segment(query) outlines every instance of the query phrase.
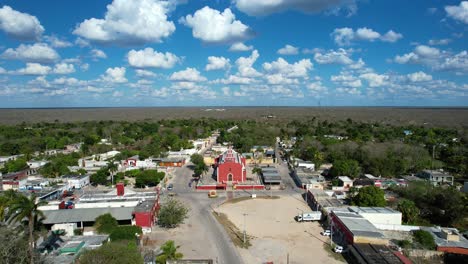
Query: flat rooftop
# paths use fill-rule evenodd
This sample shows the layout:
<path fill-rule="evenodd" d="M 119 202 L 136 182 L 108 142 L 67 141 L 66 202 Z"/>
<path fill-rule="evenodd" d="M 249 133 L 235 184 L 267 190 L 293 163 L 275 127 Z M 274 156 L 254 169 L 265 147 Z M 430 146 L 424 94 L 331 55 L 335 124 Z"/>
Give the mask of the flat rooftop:
<path fill-rule="evenodd" d="M 350 231 L 356 236 L 363 236 L 377 238 L 384 238 L 384 235 L 373 225 L 366 219 L 362 216 L 358 214 L 353 212 L 333 211 L 333 212 L 338 218 L 347 228 Z"/>
<path fill-rule="evenodd" d="M 145 200 L 140 203 L 134 208 L 133 212 L 150 212 L 155 204 L 156 202 L 156 200 Z"/>
<path fill-rule="evenodd" d="M 401 212 L 397 211 L 387 207 L 363 207 L 352 206 L 348 207 L 348 209 L 353 212 L 360 213 L 358 214 L 365 213 L 369 213 L 388 214 L 401 214 Z"/>
<path fill-rule="evenodd" d="M 400 258 L 395 255 L 391 249 L 386 246 L 380 245 L 366 244 L 362 244 L 358 243 L 353 245 L 352 247 L 363 261 L 366 263 L 373 263 L 371 264 L 377 263 L 396 264 L 400 264 L 404 263 Z"/>
<path fill-rule="evenodd" d="M 50 210 L 45 210 L 43 211 L 45 218 L 43 221 L 44 224 L 70 223 L 89 222 L 94 222 L 97 217 L 103 214 L 110 213 L 117 221 L 131 220 L 132 218 L 133 207 L 108 207 L 106 208 L 84 208 L 72 209 Z"/>

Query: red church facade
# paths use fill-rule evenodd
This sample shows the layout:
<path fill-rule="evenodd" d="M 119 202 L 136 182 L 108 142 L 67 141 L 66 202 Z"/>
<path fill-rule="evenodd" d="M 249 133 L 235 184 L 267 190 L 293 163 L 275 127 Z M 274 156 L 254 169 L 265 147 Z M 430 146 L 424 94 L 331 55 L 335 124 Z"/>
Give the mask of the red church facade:
<path fill-rule="evenodd" d="M 234 183 L 241 183 L 246 181 L 246 162 L 244 157 L 240 154 L 229 148 L 227 151 L 215 159 L 215 164 L 217 180 L 218 183 L 225 183 L 229 182 Z"/>

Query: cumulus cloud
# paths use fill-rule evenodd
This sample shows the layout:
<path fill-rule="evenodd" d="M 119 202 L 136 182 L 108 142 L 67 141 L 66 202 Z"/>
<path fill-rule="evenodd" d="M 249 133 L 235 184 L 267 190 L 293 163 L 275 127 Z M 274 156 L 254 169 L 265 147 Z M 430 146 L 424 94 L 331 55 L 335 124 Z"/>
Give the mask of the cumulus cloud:
<path fill-rule="evenodd" d="M 238 68 L 239 75 L 242 77 L 258 77 L 262 75 L 254 68 L 253 69 L 253 65 L 259 57 L 260 56 L 257 50 L 254 50 L 250 56 L 248 57 L 241 57 L 236 60 L 236 64 Z"/>
<path fill-rule="evenodd" d="M 103 76 L 102 74 L 101 76 L 101 80 L 105 82 L 112 83 L 125 83 L 128 81 L 125 76 L 126 70 L 126 68 L 124 67 L 117 67 L 113 68 L 108 68 Z"/>
<path fill-rule="evenodd" d="M 252 84 L 258 81 L 255 80 L 257 79 L 247 77 L 243 77 L 235 75 L 231 75 L 224 79 L 218 79 L 211 82 L 215 84 L 216 84 L 220 83 L 228 85 L 245 85 Z"/>
<path fill-rule="evenodd" d="M 358 76 L 362 79 L 366 80 L 368 83 L 369 87 L 380 87 L 386 84 L 386 82 L 389 78 L 389 76 L 383 74 L 371 73 L 365 73 Z"/>
<path fill-rule="evenodd" d="M 326 93 L 327 92 L 327 88 L 323 85 L 321 81 L 314 81 L 316 82 L 312 82 L 307 85 L 307 90 L 308 88 L 309 92 L 316 94 L 322 93 Z"/>
<path fill-rule="evenodd" d="M 468 24 L 468 1 L 461 1 L 459 5 L 460 6 L 445 6 L 445 10 L 446 12 L 448 17 L 450 17 L 455 20 L 459 21 L 463 23 Z"/>
<path fill-rule="evenodd" d="M 322 54 L 323 53 L 319 52 L 315 53 L 314 58 L 315 61 L 320 64 L 335 64 L 348 65 L 353 63 L 353 60 L 350 58 L 351 54 L 346 50 L 341 48 L 337 50 L 331 50 Z"/>
<path fill-rule="evenodd" d="M 24 13 L 14 10 L 10 7 L 5 5 L 0 10 L 0 30 L 4 31 L 8 35 L 16 39 L 25 41 L 29 41 L 38 40 L 41 36 L 44 31 L 44 28 L 36 17 L 26 13 Z"/>
<path fill-rule="evenodd" d="M 187 69 L 181 71 L 175 72 L 170 76 L 169 80 L 173 81 L 182 82 L 202 82 L 208 80 L 203 76 L 202 76 L 198 70 L 194 68 L 185 68 Z"/>
<path fill-rule="evenodd" d="M 241 42 L 237 42 L 237 43 L 232 44 L 229 49 L 229 51 L 238 52 L 236 51 L 240 52 L 245 51 L 249 51 L 253 49 L 253 47 L 252 45 L 248 46 Z"/>
<path fill-rule="evenodd" d="M 316 13 L 324 11 L 331 11 L 335 13 L 342 9 L 347 11 L 349 15 L 353 14 L 357 11 L 356 0 L 313 0 L 315 1 L 308 0 L 277 0 L 273 1 L 269 0 L 258 0 L 254 1 L 250 0 L 233 0 L 236 8 L 245 13 L 252 16 L 263 16 L 275 13 L 283 12 L 288 10 L 292 10 L 307 13 Z"/>
<path fill-rule="evenodd" d="M 358 88 L 362 86 L 362 82 L 358 77 L 354 76 L 349 73 L 340 73 L 340 75 L 332 75 L 330 78 L 331 81 L 340 86 L 348 88 Z M 343 92 L 349 92 L 349 90 L 344 89 Z"/>
<path fill-rule="evenodd" d="M 295 47 L 291 45 L 288 44 L 284 46 L 286 47 L 280 48 L 277 52 L 278 54 L 283 55 L 297 55 L 299 52 L 299 48 Z"/>
<path fill-rule="evenodd" d="M 42 65 L 38 63 L 26 63 L 26 67 L 18 70 L 16 72 L 17 74 L 26 75 L 46 75 L 51 71 L 51 67 Z"/>
<path fill-rule="evenodd" d="M 282 58 L 278 58 L 277 60 L 270 63 L 265 63 L 262 65 L 264 70 L 268 72 L 273 74 L 278 73 L 290 78 L 308 78 L 308 72 L 313 69 L 313 65 L 310 59 L 303 59 L 299 61 L 292 64 L 288 63 L 287 61 Z"/>
<path fill-rule="evenodd" d="M 358 28 L 356 31 L 351 28 L 346 27 L 344 28 L 338 28 L 333 31 L 331 35 L 337 45 L 341 46 L 345 46 L 350 45 L 355 41 L 368 41 L 372 42 L 378 40 L 385 42 L 395 42 L 404 37 L 403 35 L 392 30 L 389 31 L 383 35 L 377 32 L 372 29 L 366 27 L 362 28 Z"/>
<path fill-rule="evenodd" d="M 169 69 L 173 67 L 176 63 L 180 62 L 180 58 L 173 54 L 168 52 L 162 53 L 155 51 L 151 48 L 146 48 L 143 50 L 132 50 L 128 52 L 127 56 L 128 62 L 132 67 L 141 68 L 148 68 L 148 67 Z"/>
<path fill-rule="evenodd" d="M 51 63 L 59 59 L 60 57 L 57 52 L 46 44 L 42 43 L 38 43 L 31 45 L 26 45 L 22 44 L 15 49 L 10 48 L 5 51 L 1 56 L 2 58 L 12 60 L 19 60 L 27 62 L 47 63 Z"/>
<path fill-rule="evenodd" d="M 230 68 L 230 59 L 223 57 L 209 56 L 208 59 L 208 63 L 205 68 L 206 71 L 217 70 L 226 70 Z"/>
<path fill-rule="evenodd" d="M 44 38 L 52 47 L 57 48 L 62 48 L 71 47 L 72 45 L 72 43 L 67 41 L 68 40 L 61 39 L 53 35 L 51 36 L 45 36 Z"/>
<path fill-rule="evenodd" d="M 417 72 L 410 74 L 407 75 L 408 80 L 412 82 L 417 82 L 430 81 L 432 80 L 432 76 L 425 73 L 421 71 Z"/>
<path fill-rule="evenodd" d="M 75 72 L 75 69 L 73 64 L 61 63 L 57 64 L 56 64 L 53 70 L 53 73 L 58 74 L 69 74 Z"/>
<path fill-rule="evenodd" d="M 169 37 L 175 30 L 175 26 L 173 22 L 168 20 L 168 14 L 171 10 L 173 6 L 173 1 L 147 0 L 135 0 L 131 1 L 121 0 L 115 0 L 107 6 L 107 11 L 102 19 L 96 18 L 86 19 L 77 26 L 72 33 L 93 42 L 102 43 L 112 43 L 120 45 L 138 45 L 148 43 L 159 43 L 165 38 Z"/>
<path fill-rule="evenodd" d="M 153 78 L 157 76 L 156 73 L 155 73 L 151 71 L 140 69 L 136 69 L 135 72 L 138 77 L 143 78 Z"/>
<path fill-rule="evenodd" d="M 91 57 L 96 60 L 99 59 L 106 59 L 107 57 L 107 56 L 104 51 L 103 51 L 99 49 L 92 49 L 90 52 Z"/>
<path fill-rule="evenodd" d="M 184 18 L 180 18 L 180 22 L 188 27 L 192 28 L 192 36 L 207 43 L 232 43 L 244 40 L 251 37 L 252 33 L 251 29 L 240 21 L 236 20 L 235 16 L 229 8 L 226 8 L 222 13 L 219 11 L 206 6 L 205 7 L 195 12 L 194 15 L 188 15 Z"/>

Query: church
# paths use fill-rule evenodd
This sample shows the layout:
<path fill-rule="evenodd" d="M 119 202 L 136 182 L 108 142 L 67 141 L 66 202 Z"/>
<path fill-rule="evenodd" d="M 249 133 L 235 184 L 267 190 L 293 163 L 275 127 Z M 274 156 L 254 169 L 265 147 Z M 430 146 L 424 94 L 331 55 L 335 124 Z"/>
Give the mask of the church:
<path fill-rule="evenodd" d="M 215 171 L 218 183 L 240 183 L 246 181 L 246 162 L 244 157 L 230 148 L 228 150 L 215 159 Z"/>

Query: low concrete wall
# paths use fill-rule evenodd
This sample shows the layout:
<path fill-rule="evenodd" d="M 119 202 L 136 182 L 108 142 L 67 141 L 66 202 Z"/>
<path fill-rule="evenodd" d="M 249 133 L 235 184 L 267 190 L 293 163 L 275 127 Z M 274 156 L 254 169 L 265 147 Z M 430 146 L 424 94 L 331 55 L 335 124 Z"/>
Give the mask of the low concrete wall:
<path fill-rule="evenodd" d="M 237 190 L 264 190 L 265 188 L 265 186 L 263 185 L 236 185 L 233 187 Z"/>
<path fill-rule="evenodd" d="M 196 189 L 199 190 L 217 190 L 221 189 L 225 190 L 226 189 L 226 185 L 221 184 L 219 185 L 200 185 L 196 186 Z"/>
<path fill-rule="evenodd" d="M 444 255 L 444 252 L 439 251 L 427 250 L 415 249 L 411 249 L 407 251 L 409 256 L 412 257 L 427 258 L 438 257 Z"/>

